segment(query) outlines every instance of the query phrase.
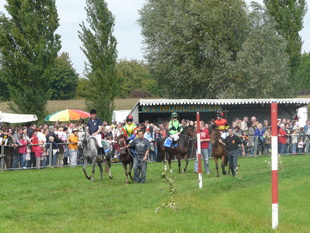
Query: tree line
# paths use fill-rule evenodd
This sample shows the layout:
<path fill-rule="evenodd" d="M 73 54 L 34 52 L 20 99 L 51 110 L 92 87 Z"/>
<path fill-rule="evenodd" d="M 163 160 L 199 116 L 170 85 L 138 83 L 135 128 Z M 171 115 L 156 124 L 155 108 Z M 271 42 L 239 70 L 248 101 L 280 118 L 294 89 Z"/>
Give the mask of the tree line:
<path fill-rule="evenodd" d="M 265 0 L 263 6 L 254 2 L 248 7 L 243 0 L 147 0 L 140 12 L 139 23 L 141 27 L 145 45 L 145 61 L 129 60 L 117 60 L 117 41 L 113 34 L 115 19 L 104 0 L 86 0 L 86 19 L 80 23 L 79 37 L 82 42 L 82 50 L 86 56 L 85 70 L 83 75 L 77 73 L 74 69 L 68 53 L 59 53 L 61 46 L 61 37 L 56 33 L 59 23 L 55 0 L 45 1 L 7 0 L 5 6 L 8 16 L 3 13 L 0 14 L 0 100 L 12 100 L 11 109 L 19 113 L 35 113 L 41 120 L 46 114 L 46 104 L 49 99 L 62 99 L 85 98 L 88 108 L 96 108 L 103 119 L 111 120 L 114 99 L 118 98 L 159 96 L 174 98 L 254 98 L 293 97 L 300 93 L 308 93 L 310 83 L 310 52 L 301 53 L 302 41 L 299 33 L 303 27 L 303 19 L 307 10 L 306 0 L 289 0 L 285 1 Z"/>

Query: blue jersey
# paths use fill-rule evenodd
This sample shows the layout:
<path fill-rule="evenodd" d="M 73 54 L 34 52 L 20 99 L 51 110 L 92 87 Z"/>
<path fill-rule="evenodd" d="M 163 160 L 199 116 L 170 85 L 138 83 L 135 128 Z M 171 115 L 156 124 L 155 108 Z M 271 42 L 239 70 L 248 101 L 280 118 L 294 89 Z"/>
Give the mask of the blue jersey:
<path fill-rule="evenodd" d="M 100 119 L 98 118 L 94 119 L 96 120 L 90 119 L 87 124 L 87 125 L 89 128 L 89 133 L 92 134 L 97 132 L 99 128 L 99 126 L 102 126 L 102 123 Z"/>

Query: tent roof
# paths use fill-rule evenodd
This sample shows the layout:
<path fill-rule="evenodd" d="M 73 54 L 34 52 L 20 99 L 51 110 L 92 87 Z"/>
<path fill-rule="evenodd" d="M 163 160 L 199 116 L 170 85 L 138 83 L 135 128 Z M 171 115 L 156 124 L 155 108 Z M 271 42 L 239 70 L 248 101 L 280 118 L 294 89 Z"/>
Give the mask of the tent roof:
<path fill-rule="evenodd" d="M 168 105 L 194 104 L 220 105 L 230 105 L 251 104 L 269 104 L 273 103 L 284 104 L 288 105 L 292 104 L 297 105 L 295 104 L 305 105 L 310 104 L 310 98 L 294 98 L 290 99 L 151 99 L 153 100 L 145 99 L 139 99 L 141 100 L 137 103 L 141 106 L 145 106 Z"/>
<path fill-rule="evenodd" d="M 23 123 L 28 122 L 37 121 L 38 119 L 36 115 L 28 114 L 16 114 L 0 112 L 0 122 L 11 123 Z"/>

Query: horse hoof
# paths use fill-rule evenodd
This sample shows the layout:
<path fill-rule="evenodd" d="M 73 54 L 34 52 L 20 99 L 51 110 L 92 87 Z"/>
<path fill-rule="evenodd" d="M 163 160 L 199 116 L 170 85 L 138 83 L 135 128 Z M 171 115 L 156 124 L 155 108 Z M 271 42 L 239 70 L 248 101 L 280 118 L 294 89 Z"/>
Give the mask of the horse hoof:
<path fill-rule="evenodd" d="M 90 176 L 86 176 L 86 177 L 89 181 L 91 178 Z"/>
<path fill-rule="evenodd" d="M 218 174 L 217 177 L 220 177 Z"/>
<path fill-rule="evenodd" d="M 110 179 L 113 179 L 113 176 L 109 176 Z"/>
<path fill-rule="evenodd" d="M 223 172 L 223 175 L 226 175 L 227 173 L 228 172 Z"/>

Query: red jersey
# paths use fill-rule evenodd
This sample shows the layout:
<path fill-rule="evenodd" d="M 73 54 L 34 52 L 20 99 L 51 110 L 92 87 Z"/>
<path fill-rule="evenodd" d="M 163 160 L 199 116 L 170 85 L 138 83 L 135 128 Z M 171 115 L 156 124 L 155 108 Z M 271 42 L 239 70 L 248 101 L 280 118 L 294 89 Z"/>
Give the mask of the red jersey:
<path fill-rule="evenodd" d="M 200 138 L 203 139 L 210 139 L 210 137 L 208 129 L 205 129 L 201 130 L 200 134 Z M 209 143 L 210 142 L 204 141 L 202 142 L 201 143 L 201 149 L 206 149 L 209 147 Z"/>
<path fill-rule="evenodd" d="M 31 143 L 34 144 L 39 144 L 39 141 L 37 136 L 33 135 L 32 138 Z M 36 152 L 39 146 L 38 145 L 35 145 L 31 146 L 31 152 Z"/>
<path fill-rule="evenodd" d="M 279 131 L 279 135 L 282 135 L 280 136 L 278 138 L 278 142 L 281 144 L 286 144 L 287 138 L 286 136 L 281 136 L 284 135 L 286 135 L 287 134 L 285 130 L 284 132 L 284 130 L 280 128 Z"/>
<path fill-rule="evenodd" d="M 223 118 L 219 119 L 216 119 L 214 122 L 216 126 L 217 124 L 217 128 L 221 131 L 225 130 L 227 127 L 227 120 Z"/>

